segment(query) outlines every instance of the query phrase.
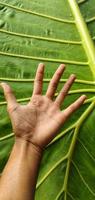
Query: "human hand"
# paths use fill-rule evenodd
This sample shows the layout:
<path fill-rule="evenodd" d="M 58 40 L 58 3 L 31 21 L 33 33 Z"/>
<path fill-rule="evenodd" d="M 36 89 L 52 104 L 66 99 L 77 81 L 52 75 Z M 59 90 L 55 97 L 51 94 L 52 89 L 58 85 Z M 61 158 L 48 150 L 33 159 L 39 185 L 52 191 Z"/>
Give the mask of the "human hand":
<path fill-rule="evenodd" d="M 63 103 L 64 99 L 66 96 L 75 79 L 75 75 L 72 74 L 67 81 L 64 86 L 55 100 L 55 101 L 52 100 L 54 96 L 56 89 L 62 74 L 65 68 L 63 64 L 61 64 L 55 73 L 49 84 L 46 94 L 42 96 L 42 89 L 44 70 L 44 66 L 43 64 L 39 64 L 36 74 L 33 93 L 30 102 L 26 105 L 20 105 L 17 101 L 13 93 L 11 88 L 8 84 L 4 83 L 0 84 L 4 91 L 4 93 L 7 103 L 7 107 L 8 111 L 12 124 L 13 130 L 17 139 L 19 137 L 21 138 L 27 141 L 28 141 L 37 147 L 41 149 L 48 145 L 57 134 L 59 129 L 65 122 L 71 114 L 81 106 L 86 98 L 86 97 L 87 96 L 83 95 L 79 98 L 72 104 L 64 110 L 62 112 L 60 109 L 61 104 Z"/>

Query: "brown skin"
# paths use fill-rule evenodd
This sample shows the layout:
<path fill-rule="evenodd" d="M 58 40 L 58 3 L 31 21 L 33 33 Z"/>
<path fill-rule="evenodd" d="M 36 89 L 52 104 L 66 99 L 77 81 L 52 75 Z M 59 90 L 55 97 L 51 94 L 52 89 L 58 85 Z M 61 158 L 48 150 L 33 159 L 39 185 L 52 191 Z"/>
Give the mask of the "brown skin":
<path fill-rule="evenodd" d="M 41 160 L 44 149 L 52 140 L 57 134 L 60 128 L 65 122 L 71 114 L 81 106 L 86 98 L 84 94 L 72 104 L 63 111 L 60 110 L 60 107 L 64 100 L 67 94 L 75 79 L 75 75 L 71 75 L 60 92 L 58 96 L 54 102 L 53 99 L 57 86 L 65 68 L 63 64 L 61 64 L 55 73 L 51 80 L 47 90 L 46 95 L 42 96 L 42 89 L 44 70 L 44 64 L 39 64 L 36 75 L 34 83 L 34 87 L 33 94 L 30 101 L 27 105 L 22 105 L 18 104 L 12 90 L 9 85 L 5 83 L 1 83 L 1 87 L 3 88 L 8 107 L 8 111 L 12 124 L 13 130 L 15 134 L 15 143 L 9 159 L 2 174 L 0 185 L 0 200 L 34 200 L 35 192 L 35 188 L 37 180 L 38 173 Z"/>

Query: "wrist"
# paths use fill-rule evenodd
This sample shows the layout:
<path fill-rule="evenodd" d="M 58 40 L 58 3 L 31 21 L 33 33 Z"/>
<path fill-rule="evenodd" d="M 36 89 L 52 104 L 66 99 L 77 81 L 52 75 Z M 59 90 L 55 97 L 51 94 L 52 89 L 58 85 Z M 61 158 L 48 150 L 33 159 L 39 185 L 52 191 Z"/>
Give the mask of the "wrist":
<path fill-rule="evenodd" d="M 33 153 L 38 157 L 42 157 L 44 149 L 43 149 L 37 145 L 27 140 L 26 140 L 22 137 L 20 137 L 16 136 L 15 139 L 15 144 L 18 149 L 25 152 L 29 152 L 30 156 L 32 152 L 33 155 Z"/>

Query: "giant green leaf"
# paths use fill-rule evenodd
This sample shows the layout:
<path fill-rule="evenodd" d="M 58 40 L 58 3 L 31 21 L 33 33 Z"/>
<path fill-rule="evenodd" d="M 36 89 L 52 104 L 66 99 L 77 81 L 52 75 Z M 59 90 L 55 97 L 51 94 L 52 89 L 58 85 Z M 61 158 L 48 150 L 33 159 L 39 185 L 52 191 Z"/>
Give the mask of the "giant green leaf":
<path fill-rule="evenodd" d="M 44 81 L 43 93 L 45 93 L 49 81 L 60 63 L 66 63 L 66 70 L 60 82 L 56 95 L 57 95 L 70 74 L 74 73 L 78 76 L 64 103 L 64 108 L 62 105 L 62 110 L 82 94 L 85 93 L 88 98 L 84 104 L 68 121 L 59 132 L 58 136 L 47 146 L 43 156 L 36 189 L 36 200 L 85 200 L 83 199 L 91 200 L 95 200 L 95 129 L 94 125 L 95 117 L 95 51 L 94 43 L 95 37 L 95 9 L 95 0 L 81 0 L 77 1 L 73 0 L 28 0 L 0 0 L 0 80 L 9 82 L 13 89 L 19 102 L 26 103 L 30 98 L 36 69 L 39 62 L 44 62 L 46 66 Z M 12 148 L 14 141 L 14 136 L 9 118 L 6 109 L 6 104 L 2 90 L 0 90 L 0 170 L 1 174 L 6 163 Z"/>

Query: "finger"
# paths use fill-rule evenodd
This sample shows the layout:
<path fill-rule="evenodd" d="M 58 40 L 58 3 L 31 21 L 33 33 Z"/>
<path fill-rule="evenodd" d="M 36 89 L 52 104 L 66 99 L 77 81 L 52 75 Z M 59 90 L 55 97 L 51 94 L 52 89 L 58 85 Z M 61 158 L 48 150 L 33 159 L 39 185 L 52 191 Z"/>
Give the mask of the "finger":
<path fill-rule="evenodd" d="M 56 103 L 59 107 L 61 105 L 64 100 L 64 99 L 68 93 L 68 92 L 72 85 L 76 77 L 73 73 L 69 78 L 60 92 L 58 96 L 55 101 L 55 105 Z"/>
<path fill-rule="evenodd" d="M 65 67 L 65 65 L 63 64 L 61 64 L 56 71 L 52 79 L 51 80 L 47 90 L 46 95 L 48 98 L 52 98 L 53 97 L 55 92 L 60 79 L 64 71 Z"/>
<path fill-rule="evenodd" d="M 0 85 L 3 89 L 5 98 L 7 102 L 9 108 L 12 107 L 16 106 L 18 104 L 16 99 L 10 86 L 6 83 L 0 83 Z"/>
<path fill-rule="evenodd" d="M 78 109 L 79 109 L 82 104 L 83 104 L 87 97 L 85 96 L 87 95 L 83 95 L 79 98 L 67 108 L 63 111 L 62 112 L 62 117 L 63 119 L 61 120 L 66 121 L 69 116 Z"/>
<path fill-rule="evenodd" d="M 38 67 L 35 78 L 34 83 L 33 95 L 34 94 L 36 94 L 37 95 L 42 93 L 42 87 L 44 72 L 44 64 L 42 63 L 41 62 L 38 66 Z"/>

